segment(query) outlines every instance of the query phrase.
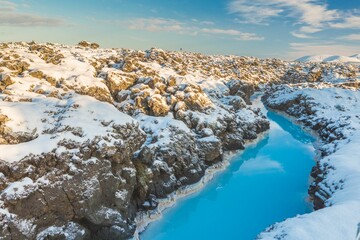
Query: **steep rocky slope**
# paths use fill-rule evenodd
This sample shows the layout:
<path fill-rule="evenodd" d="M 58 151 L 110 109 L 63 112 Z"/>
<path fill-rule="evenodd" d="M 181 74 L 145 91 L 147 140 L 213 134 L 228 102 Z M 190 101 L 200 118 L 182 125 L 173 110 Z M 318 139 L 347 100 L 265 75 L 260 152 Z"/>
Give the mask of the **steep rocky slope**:
<path fill-rule="evenodd" d="M 137 212 L 157 208 L 157 198 L 163 198 L 181 187 L 197 182 L 208 167 L 222 160 L 224 151 L 242 149 L 246 140 L 256 139 L 258 134 L 268 129 L 269 124 L 259 110 L 251 107 L 250 96 L 265 85 L 286 83 L 335 84 L 347 88 L 358 87 L 359 68 L 355 65 L 322 63 L 291 63 L 275 59 L 260 59 L 249 57 L 225 56 L 208 56 L 200 54 L 183 52 L 169 52 L 158 49 L 139 51 L 123 49 L 102 49 L 95 43 L 82 42 L 76 46 L 29 43 L 0 43 L 0 236 L 5 239 L 125 239 L 132 236 L 136 227 L 134 220 Z"/>

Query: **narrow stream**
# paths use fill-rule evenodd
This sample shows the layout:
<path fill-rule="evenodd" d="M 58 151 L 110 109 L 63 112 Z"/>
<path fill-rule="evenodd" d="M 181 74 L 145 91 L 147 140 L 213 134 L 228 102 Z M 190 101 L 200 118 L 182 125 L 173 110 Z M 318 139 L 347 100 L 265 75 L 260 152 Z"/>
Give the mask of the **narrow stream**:
<path fill-rule="evenodd" d="M 258 234 L 271 224 L 299 214 L 303 214 L 311 211 L 311 205 L 307 200 L 307 191 L 309 184 L 309 177 L 312 166 L 315 164 L 314 159 L 315 152 L 313 146 L 314 138 L 303 131 L 301 128 L 279 114 L 263 109 L 271 122 L 269 133 L 260 141 L 256 145 L 250 146 L 244 151 L 233 158 L 230 166 L 223 172 L 219 174 L 201 191 L 180 200 L 171 208 L 166 210 L 161 219 L 149 225 L 145 232 L 139 237 L 144 240 L 156 240 L 229 239 L 246 240 L 255 239 Z"/>

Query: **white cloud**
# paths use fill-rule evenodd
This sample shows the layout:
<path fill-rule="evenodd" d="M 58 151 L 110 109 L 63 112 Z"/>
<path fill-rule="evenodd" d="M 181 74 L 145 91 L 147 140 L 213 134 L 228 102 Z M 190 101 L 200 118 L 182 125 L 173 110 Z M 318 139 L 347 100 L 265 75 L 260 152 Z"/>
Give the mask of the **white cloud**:
<path fill-rule="evenodd" d="M 265 38 L 257 35 L 256 34 L 248 33 L 243 33 L 242 35 L 235 38 L 235 40 L 242 41 L 260 41 L 265 40 Z"/>
<path fill-rule="evenodd" d="M 15 26 L 27 27 L 42 26 L 58 26 L 63 24 L 63 21 L 58 19 L 52 18 L 48 18 L 31 14 L 17 13 L 10 13 L 4 12 L 4 13 L 0 11 L 0 25 L 5 26 L 10 26 L 8 25 Z"/>
<path fill-rule="evenodd" d="M 269 158 L 270 157 L 264 156 L 263 157 L 255 158 L 244 162 L 236 173 L 239 173 L 249 175 L 263 174 L 268 173 L 281 172 L 285 172 L 285 171 L 282 165 L 278 162 Z"/>
<path fill-rule="evenodd" d="M 343 40 L 356 41 L 360 41 L 360 34 L 352 34 L 344 36 L 338 38 L 338 39 Z"/>
<path fill-rule="evenodd" d="M 63 24 L 63 21 L 59 19 L 47 17 L 45 17 L 38 15 L 18 12 L 17 7 L 19 6 L 18 5 L 12 2 L 8 1 L 0 1 L 0 26 L 19 26 L 23 27 L 46 26 L 58 26 Z"/>
<path fill-rule="evenodd" d="M 261 23 L 268 20 L 270 18 L 280 16 L 281 14 L 293 17 L 298 19 L 300 23 L 306 24 L 310 26 L 320 26 L 324 22 L 330 21 L 334 20 L 338 18 L 338 14 L 336 10 L 328 10 L 326 5 L 321 5 L 318 1 L 310 0 L 301 0 L 303 1 L 295 0 L 254 0 L 250 1 L 246 0 L 233 0 L 229 3 L 228 8 L 229 12 L 237 14 L 249 22 L 256 23 Z"/>
<path fill-rule="evenodd" d="M 156 32 L 167 31 L 169 32 L 174 31 L 185 31 L 190 30 L 189 28 L 185 27 L 183 23 L 172 19 L 154 18 L 136 18 L 138 19 L 133 19 L 128 21 L 129 25 L 129 29 L 138 30 L 144 30 L 152 32 Z"/>
<path fill-rule="evenodd" d="M 311 26 L 303 26 L 301 27 L 300 27 L 299 31 L 305 33 L 315 33 L 323 30 L 320 28 L 315 27 Z"/>
<path fill-rule="evenodd" d="M 233 14 L 239 14 L 242 20 L 238 19 L 238 21 L 243 21 L 249 23 L 259 24 L 263 23 L 271 17 L 274 17 L 279 15 L 283 10 L 274 7 L 270 4 L 265 4 L 267 3 L 260 0 L 255 0 L 250 2 L 245 0 L 232 0 L 228 5 L 228 11 Z"/>
<path fill-rule="evenodd" d="M 199 21 L 198 19 L 192 18 L 194 19 L 190 19 L 194 22 L 202 25 L 215 25 L 215 23 L 211 21 L 205 21 L 207 20 L 203 21 Z"/>
<path fill-rule="evenodd" d="M 238 16 L 235 22 L 244 23 L 251 23 L 268 25 L 270 20 L 277 17 L 290 18 L 295 19 L 295 26 L 300 25 L 297 31 L 292 32 L 293 35 L 300 38 L 308 38 L 310 33 L 311 34 L 322 31 L 329 28 L 342 28 L 351 29 L 360 28 L 360 19 L 359 12 L 353 9 L 351 13 L 336 9 L 329 9 L 328 5 L 321 0 L 250 0 L 231 0 L 227 7 L 229 12 Z"/>
<path fill-rule="evenodd" d="M 16 4 L 8 1 L 0 1 L 0 12 L 4 12 L 17 10 L 16 9 L 17 4 L 16 6 Z"/>
<path fill-rule="evenodd" d="M 253 33 L 245 33 L 237 30 L 231 29 L 226 29 L 208 28 L 204 28 L 200 30 L 200 32 L 210 34 L 231 35 L 230 36 L 236 37 L 233 39 L 241 41 L 248 41 L 252 40 L 253 41 L 264 40 L 264 38 Z"/>
<path fill-rule="evenodd" d="M 259 41 L 264 40 L 264 37 L 258 35 L 254 33 L 250 33 L 238 31 L 238 30 L 231 29 L 227 29 L 209 28 L 204 28 L 200 29 L 200 32 L 208 34 L 227 35 L 234 37 L 233 39 L 235 40 L 242 41 Z"/>
<path fill-rule="evenodd" d="M 215 25 L 215 23 L 211 21 L 201 21 L 200 24 L 205 25 Z"/>
<path fill-rule="evenodd" d="M 292 35 L 297 38 L 308 39 L 314 38 L 306 34 L 302 33 L 295 32 L 291 32 Z"/>
<path fill-rule="evenodd" d="M 240 34 L 241 34 L 241 32 L 236 30 L 230 29 L 217 29 L 213 28 L 211 29 L 207 28 L 203 28 L 202 30 L 201 28 L 201 32 L 205 33 L 216 34 L 228 35 L 237 36 Z"/>
<path fill-rule="evenodd" d="M 14 11 L 16 8 L 17 4 L 14 3 L 9 1 L 0 0 L 0 6 L 4 7 L 5 8 L 12 8 Z"/>
<path fill-rule="evenodd" d="M 333 23 L 329 25 L 333 28 L 350 29 L 360 29 L 360 16 L 349 16 L 344 18 L 344 21 L 336 23 Z"/>
<path fill-rule="evenodd" d="M 201 25 L 212 25 L 215 23 L 209 22 L 199 21 L 195 19 L 192 19 L 192 24 L 191 26 L 187 23 L 172 19 L 156 18 L 139 18 L 126 21 L 129 29 L 136 30 L 142 30 L 152 32 L 172 32 L 178 34 L 196 35 L 200 33 L 204 34 L 232 36 L 234 40 L 251 41 L 260 40 L 264 40 L 264 38 L 253 33 L 242 32 L 238 30 L 232 29 L 209 28 L 205 28 Z"/>

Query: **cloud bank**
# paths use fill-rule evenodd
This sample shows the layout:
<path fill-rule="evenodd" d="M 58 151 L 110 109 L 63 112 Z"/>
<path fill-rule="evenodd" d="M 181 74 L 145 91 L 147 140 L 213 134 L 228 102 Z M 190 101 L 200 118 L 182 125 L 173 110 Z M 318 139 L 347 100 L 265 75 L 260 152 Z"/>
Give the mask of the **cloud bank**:
<path fill-rule="evenodd" d="M 360 17 L 358 11 L 344 11 L 337 9 L 329 9 L 329 6 L 322 1 L 316 0 L 254 0 L 250 1 L 246 0 L 231 0 L 227 7 L 229 13 L 238 15 L 237 21 L 244 23 L 269 25 L 272 19 L 279 18 L 278 17 L 295 19 L 295 23 L 294 25 L 299 27 L 294 31 L 290 33 L 297 38 L 311 38 L 311 34 L 319 32 L 328 29 L 360 29 Z"/>
<path fill-rule="evenodd" d="M 45 17 L 38 15 L 26 13 L 23 13 L 18 10 L 18 6 L 16 3 L 8 1 L 0 1 L 0 26 L 15 26 L 24 27 L 47 26 L 59 26 L 64 24 L 63 20 L 49 17 Z"/>
<path fill-rule="evenodd" d="M 211 27 L 207 27 L 210 25 L 214 25 L 214 23 L 206 21 L 192 21 L 191 23 L 183 22 L 178 20 L 161 18 L 137 18 L 135 19 L 127 20 L 126 23 L 129 29 L 136 30 L 142 30 L 152 32 L 172 32 L 178 34 L 194 35 L 203 34 L 230 36 L 235 40 L 244 41 L 255 41 L 264 40 L 264 37 L 258 35 L 254 33 L 243 32 L 235 29 L 226 29 Z M 202 25 L 208 25 L 206 28 Z"/>

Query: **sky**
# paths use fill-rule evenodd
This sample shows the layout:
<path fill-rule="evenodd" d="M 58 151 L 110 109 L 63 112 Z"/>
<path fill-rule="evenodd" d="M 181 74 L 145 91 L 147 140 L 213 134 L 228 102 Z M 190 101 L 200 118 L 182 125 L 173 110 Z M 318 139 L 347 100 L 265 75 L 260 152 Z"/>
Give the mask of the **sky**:
<path fill-rule="evenodd" d="M 273 57 L 291 60 L 307 55 L 316 55 L 323 54 L 348 56 L 360 53 L 360 0 L 150 0 L 35 0 L 0 0 L 0 42 L 21 41 L 52 42 L 74 45 L 82 40 L 99 43 L 103 47 L 129 48 L 145 50 L 154 47 L 170 50 L 182 50 L 209 54 L 215 54 L 253 56 L 265 58 Z"/>

